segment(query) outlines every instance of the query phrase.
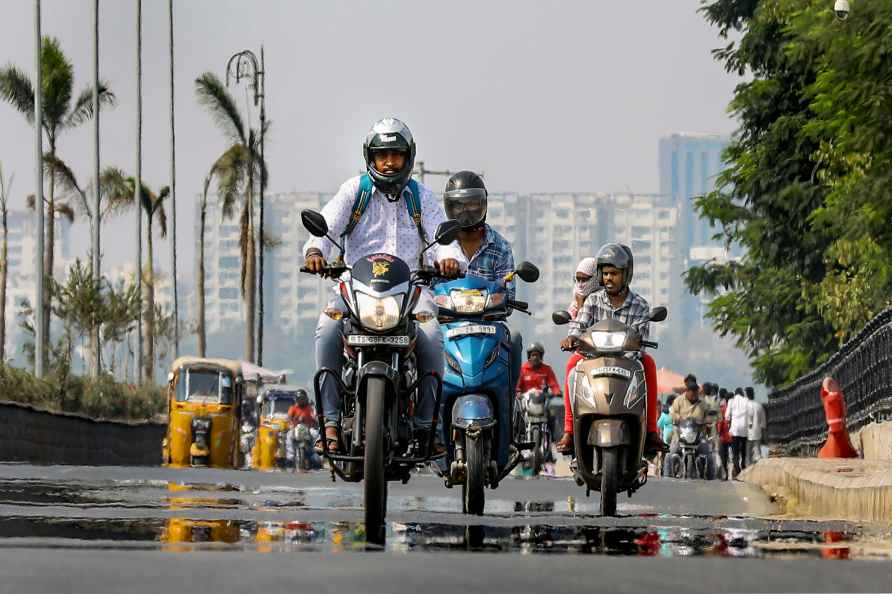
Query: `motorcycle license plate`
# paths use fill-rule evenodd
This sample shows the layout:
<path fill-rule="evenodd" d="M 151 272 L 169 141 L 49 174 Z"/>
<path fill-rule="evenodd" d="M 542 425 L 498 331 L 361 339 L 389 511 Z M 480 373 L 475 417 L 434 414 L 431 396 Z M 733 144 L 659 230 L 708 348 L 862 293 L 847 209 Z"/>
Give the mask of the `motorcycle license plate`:
<path fill-rule="evenodd" d="M 349 335 L 346 340 L 349 346 L 409 346 L 410 340 L 408 336 L 385 336 L 363 335 Z"/>
<path fill-rule="evenodd" d="M 475 325 L 473 324 L 449 329 L 447 332 L 447 338 L 453 338 L 463 336 L 478 334 L 483 334 L 492 335 L 496 334 L 496 329 L 494 326 L 486 325 Z"/>

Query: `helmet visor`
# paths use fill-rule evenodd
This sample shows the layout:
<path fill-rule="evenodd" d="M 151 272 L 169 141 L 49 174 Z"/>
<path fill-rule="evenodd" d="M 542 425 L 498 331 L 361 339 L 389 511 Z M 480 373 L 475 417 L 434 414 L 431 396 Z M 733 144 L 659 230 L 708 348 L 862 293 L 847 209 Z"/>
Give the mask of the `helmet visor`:
<path fill-rule="evenodd" d="M 444 209 L 448 219 L 456 220 L 463 227 L 472 227 L 483 221 L 487 211 L 487 194 L 484 189 L 476 188 L 447 191 L 444 196 Z"/>

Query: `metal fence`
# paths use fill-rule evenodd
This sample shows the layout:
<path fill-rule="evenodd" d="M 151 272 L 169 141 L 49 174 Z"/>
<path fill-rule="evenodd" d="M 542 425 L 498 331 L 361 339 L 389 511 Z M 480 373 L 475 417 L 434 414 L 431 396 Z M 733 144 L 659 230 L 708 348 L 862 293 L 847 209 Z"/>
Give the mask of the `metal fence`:
<path fill-rule="evenodd" d="M 892 418 L 892 307 L 878 315 L 856 336 L 849 341 L 824 364 L 811 373 L 802 377 L 790 386 L 772 393 L 766 408 L 768 419 L 768 441 L 778 445 L 788 454 L 812 456 L 826 439 L 827 426 L 820 396 L 821 383 L 826 376 L 836 379 L 844 393 L 848 411 L 847 424 L 849 431 L 854 431 L 871 422 Z"/>

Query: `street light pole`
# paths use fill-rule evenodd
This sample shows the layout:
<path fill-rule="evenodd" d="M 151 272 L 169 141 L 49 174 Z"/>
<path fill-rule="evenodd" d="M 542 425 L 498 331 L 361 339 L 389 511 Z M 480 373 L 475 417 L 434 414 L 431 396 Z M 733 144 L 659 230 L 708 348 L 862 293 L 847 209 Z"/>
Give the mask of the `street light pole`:
<path fill-rule="evenodd" d="M 250 78 L 254 94 L 253 101 L 255 106 L 260 105 L 260 144 L 261 174 L 259 204 L 259 236 L 258 240 L 259 266 L 257 284 L 258 296 L 257 303 L 258 307 L 257 318 L 257 348 L 256 363 L 262 367 L 263 361 L 264 297 L 264 280 L 265 242 L 264 237 L 266 172 L 264 151 L 266 118 L 265 109 L 265 74 L 264 51 L 261 45 L 261 56 L 259 61 L 254 53 L 248 49 L 231 56 L 227 64 L 226 75 L 227 87 L 229 82 L 230 74 L 234 75 L 236 85 L 244 77 Z"/>
<path fill-rule="evenodd" d="M 449 170 L 432 170 L 426 169 L 424 161 L 418 161 L 415 170 L 413 171 L 413 175 L 418 175 L 420 183 L 424 184 L 426 174 L 427 175 L 450 176 L 454 173 Z"/>
<path fill-rule="evenodd" d="M 45 376 L 45 313 L 44 306 L 45 290 L 44 249 L 45 234 L 44 223 L 43 173 L 42 122 L 42 79 L 41 56 L 42 52 L 41 21 L 41 0 L 34 1 L 35 65 L 34 104 L 35 155 L 36 171 L 35 205 L 37 216 L 37 245 L 35 282 L 36 286 L 35 323 L 35 374 L 39 379 Z"/>
<path fill-rule="evenodd" d="M 93 278 L 96 291 L 99 291 L 101 280 L 100 229 L 101 219 L 100 188 L 100 117 L 99 94 L 99 0 L 94 0 L 93 63 L 93 94 L 92 101 L 93 107 L 94 157 L 93 161 L 94 187 L 92 250 L 92 258 Z M 95 358 L 91 363 L 91 373 L 94 377 L 98 376 L 101 370 L 101 355 L 100 325 L 98 320 L 94 320 L 91 330 L 91 339 L 93 346 L 91 356 Z"/>
<path fill-rule="evenodd" d="M 178 297 L 177 254 L 177 223 L 176 184 L 175 117 L 175 94 L 174 55 L 173 0 L 169 0 L 168 6 L 169 10 L 170 97 L 170 197 L 171 219 L 171 270 L 173 301 L 174 331 L 174 358 L 179 358 L 179 330 Z"/>
<path fill-rule="evenodd" d="M 136 158 L 134 192 L 136 237 L 136 271 L 137 289 L 139 304 L 137 322 L 137 347 L 136 370 L 137 384 L 142 384 L 143 336 L 142 327 L 143 309 L 142 280 L 142 221 L 141 186 L 141 152 L 142 130 L 142 62 L 141 58 L 142 42 L 142 30 L 141 26 L 142 14 L 142 0 L 136 0 L 137 17 L 136 22 L 137 51 L 136 56 L 136 74 L 137 78 L 136 93 Z"/>

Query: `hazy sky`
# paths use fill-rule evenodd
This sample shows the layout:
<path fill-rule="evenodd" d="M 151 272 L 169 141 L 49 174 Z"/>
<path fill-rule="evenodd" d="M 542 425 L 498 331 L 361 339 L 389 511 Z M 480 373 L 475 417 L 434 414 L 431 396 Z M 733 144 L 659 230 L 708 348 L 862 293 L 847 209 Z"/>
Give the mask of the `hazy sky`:
<path fill-rule="evenodd" d="M 517 0 L 405 1 L 179 0 L 175 1 L 179 242 L 183 274 L 191 274 L 195 199 L 209 165 L 225 147 L 224 139 L 194 100 L 193 80 L 207 69 L 221 75 L 232 52 L 266 46 L 268 113 L 274 125 L 267 144 L 271 191 L 332 190 L 361 167 L 361 141 L 373 120 L 391 113 L 407 122 L 416 136 L 420 158 L 430 167 L 484 170 L 491 190 L 544 191 L 657 191 L 657 138 L 673 131 L 731 132 L 733 125 L 725 110 L 736 81 L 714 62 L 709 51 L 721 43 L 696 10 L 700 0 L 572 1 Z M 116 109 L 102 113 L 102 164 L 135 170 L 135 0 L 101 0 L 101 75 L 120 99 Z M 166 0 L 143 0 L 143 178 L 155 188 L 169 183 L 168 138 L 168 37 Z M 78 91 L 92 80 L 92 0 L 43 0 L 43 33 L 58 38 L 73 63 Z M 25 194 L 33 192 L 33 134 L 22 116 L 6 103 L 0 103 L 0 159 L 7 173 L 14 171 L 13 206 L 22 207 Z M 4 0 L 0 31 L 0 63 L 12 62 L 33 73 L 33 0 Z M 92 168 L 92 134 L 90 125 L 62 136 L 58 151 L 87 185 Z M 103 248 L 108 266 L 134 257 L 129 245 L 133 219 L 106 222 Z M 87 241 L 86 225 L 78 225 L 74 252 L 84 254 Z M 169 260 L 169 243 L 163 242 L 156 257 L 165 269 Z"/>

